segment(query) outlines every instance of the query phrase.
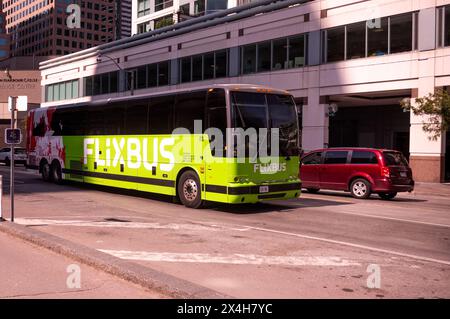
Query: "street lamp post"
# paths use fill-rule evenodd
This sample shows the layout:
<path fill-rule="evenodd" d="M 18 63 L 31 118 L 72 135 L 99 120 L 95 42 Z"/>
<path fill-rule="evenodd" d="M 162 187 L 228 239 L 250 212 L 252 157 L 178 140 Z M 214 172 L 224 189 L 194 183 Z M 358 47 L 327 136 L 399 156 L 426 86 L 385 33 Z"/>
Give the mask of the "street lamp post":
<path fill-rule="evenodd" d="M 130 91 L 130 95 L 134 95 L 135 74 L 135 71 L 133 70 L 126 70 L 121 67 L 117 62 L 116 60 L 107 55 L 100 54 L 97 58 L 97 62 L 101 62 L 101 58 L 104 57 L 108 58 L 110 60 L 116 65 L 118 69 L 126 73 L 128 78 L 129 75 L 130 77 L 131 83 L 129 86 L 127 82 L 127 87 Z"/>

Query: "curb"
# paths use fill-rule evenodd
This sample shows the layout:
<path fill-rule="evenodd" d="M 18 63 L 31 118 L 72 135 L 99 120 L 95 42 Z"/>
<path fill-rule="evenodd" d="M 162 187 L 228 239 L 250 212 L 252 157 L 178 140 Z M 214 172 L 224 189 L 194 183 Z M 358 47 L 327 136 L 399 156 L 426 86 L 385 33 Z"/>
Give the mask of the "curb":
<path fill-rule="evenodd" d="M 116 257 L 100 252 L 96 250 L 61 238 L 44 232 L 6 221 L 7 222 L 0 222 L 0 232 L 2 232 L 65 256 L 74 260 L 92 267 L 99 270 L 167 296 L 170 298 L 183 299 L 226 299 L 233 298 L 215 291 L 187 281 L 134 263 L 128 262 Z"/>

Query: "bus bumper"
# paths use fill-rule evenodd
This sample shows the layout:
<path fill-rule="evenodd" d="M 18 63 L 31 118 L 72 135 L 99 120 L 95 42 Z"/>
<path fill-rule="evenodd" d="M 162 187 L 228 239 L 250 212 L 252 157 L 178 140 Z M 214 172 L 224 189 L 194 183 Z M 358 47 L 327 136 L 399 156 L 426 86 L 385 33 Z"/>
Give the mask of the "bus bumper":
<path fill-rule="evenodd" d="M 262 185 L 257 185 L 241 187 L 228 187 L 227 202 L 231 204 L 252 203 L 256 203 L 261 201 L 272 200 L 281 200 L 292 199 L 297 198 L 300 194 L 301 186 L 301 182 L 295 182 L 291 183 L 276 184 Z"/>

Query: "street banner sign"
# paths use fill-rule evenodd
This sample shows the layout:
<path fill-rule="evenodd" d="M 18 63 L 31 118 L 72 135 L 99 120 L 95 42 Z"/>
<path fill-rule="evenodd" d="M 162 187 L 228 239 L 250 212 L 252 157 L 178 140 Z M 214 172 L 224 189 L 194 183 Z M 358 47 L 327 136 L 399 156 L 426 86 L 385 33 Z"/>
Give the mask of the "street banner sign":
<path fill-rule="evenodd" d="M 20 129 L 12 129 L 8 128 L 6 129 L 5 130 L 5 143 L 9 145 L 14 144 L 20 144 L 22 140 L 22 136 L 21 131 Z"/>
<path fill-rule="evenodd" d="M 16 102 L 16 110 L 21 111 L 27 111 L 28 109 L 28 97 L 26 96 L 18 96 Z M 10 96 L 8 99 L 8 107 L 9 111 L 11 111 L 13 102 L 13 97 Z"/>

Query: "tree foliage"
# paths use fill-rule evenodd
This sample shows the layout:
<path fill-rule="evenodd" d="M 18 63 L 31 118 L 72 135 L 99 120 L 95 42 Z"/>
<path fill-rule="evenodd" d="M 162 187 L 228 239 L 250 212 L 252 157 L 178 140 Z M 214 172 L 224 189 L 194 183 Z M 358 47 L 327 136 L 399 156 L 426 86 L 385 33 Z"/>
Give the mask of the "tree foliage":
<path fill-rule="evenodd" d="M 450 123 L 450 94 L 445 90 L 439 89 L 434 92 L 436 93 L 431 93 L 424 97 L 416 98 L 414 104 L 411 103 L 411 99 L 405 99 L 400 102 L 403 109 L 413 112 L 414 115 L 419 116 L 426 116 L 426 121 L 423 121 L 423 130 L 429 134 L 429 140 L 436 140 L 440 137 L 442 133 L 448 130 Z"/>

